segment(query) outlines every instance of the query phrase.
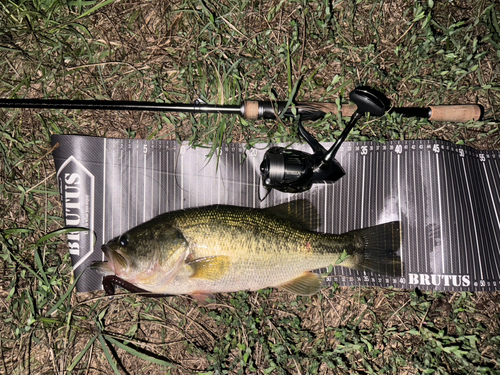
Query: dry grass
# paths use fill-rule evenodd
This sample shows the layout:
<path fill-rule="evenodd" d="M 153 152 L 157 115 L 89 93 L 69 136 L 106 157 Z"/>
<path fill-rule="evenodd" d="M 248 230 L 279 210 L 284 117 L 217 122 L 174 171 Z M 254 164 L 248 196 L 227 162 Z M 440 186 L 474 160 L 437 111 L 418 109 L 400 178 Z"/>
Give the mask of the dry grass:
<path fill-rule="evenodd" d="M 270 138 L 277 141 L 294 141 L 297 137 L 286 125 L 269 122 L 246 123 L 236 118 L 129 112 L 0 110 L 0 241 L 2 248 L 0 290 L 0 372 L 11 374 L 83 373 L 113 373 L 107 350 L 121 373 L 138 374 L 167 373 L 318 373 L 322 374 L 367 373 L 499 373 L 500 294 L 421 293 L 414 291 L 339 288 L 326 290 L 312 298 L 299 298 L 275 291 L 219 295 L 213 303 L 203 307 L 185 297 L 157 300 L 125 295 L 110 300 L 98 293 L 71 295 L 52 314 L 47 314 L 73 281 L 64 238 L 54 238 L 38 246 L 34 243 L 46 233 L 64 226 L 51 156 L 50 134 L 71 133 L 126 138 L 189 140 L 193 145 L 234 141 L 251 143 Z M 48 1 L 29 4 L 2 4 L 0 35 L 0 96 L 5 97 L 136 100 L 190 102 L 201 96 L 214 103 L 235 104 L 245 99 L 288 98 L 295 82 L 303 77 L 297 99 L 333 101 L 362 83 L 381 88 L 396 106 L 475 102 L 485 107 L 485 121 L 465 124 L 433 124 L 417 119 L 383 118 L 361 124 L 351 140 L 423 139 L 438 138 L 466 144 L 483 149 L 499 149 L 499 58 L 500 32 L 495 24 L 500 8 L 485 0 L 437 2 L 430 9 L 427 2 L 393 1 L 334 1 L 330 2 L 246 1 L 116 1 L 82 18 L 76 17 L 96 4 L 80 9 L 75 1 L 71 7 Z M 336 119 L 329 118 L 307 126 L 322 140 L 333 140 L 341 126 Z M 110 343 L 113 337 L 146 356 L 139 356 Z M 176 365 L 172 369 L 150 362 L 151 356 Z M 43 267 L 37 266 L 33 251 L 39 252 Z"/>

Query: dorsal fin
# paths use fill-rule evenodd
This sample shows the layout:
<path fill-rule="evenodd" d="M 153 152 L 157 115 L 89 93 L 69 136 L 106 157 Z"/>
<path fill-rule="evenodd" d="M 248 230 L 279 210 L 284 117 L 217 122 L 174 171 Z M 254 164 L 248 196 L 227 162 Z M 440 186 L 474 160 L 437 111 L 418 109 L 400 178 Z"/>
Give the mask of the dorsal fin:
<path fill-rule="evenodd" d="M 305 199 L 299 199 L 292 201 L 283 203 L 276 206 L 265 208 L 265 211 L 277 217 L 293 222 L 298 228 L 309 230 L 315 230 L 322 224 L 317 209 L 311 203 L 311 202 Z"/>

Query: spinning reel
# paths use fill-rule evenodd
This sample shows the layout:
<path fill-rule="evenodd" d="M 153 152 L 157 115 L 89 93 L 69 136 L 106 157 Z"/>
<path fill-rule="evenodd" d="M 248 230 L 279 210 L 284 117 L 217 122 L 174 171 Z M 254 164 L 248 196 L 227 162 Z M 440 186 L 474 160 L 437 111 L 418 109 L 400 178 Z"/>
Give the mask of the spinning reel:
<path fill-rule="evenodd" d="M 261 175 L 264 187 L 269 191 L 273 189 L 290 193 L 298 193 L 310 189 L 313 183 L 319 181 L 335 182 L 345 175 L 345 171 L 335 158 L 340 147 L 358 120 L 366 113 L 377 116 L 383 115 L 389 108 L 388 99 L 381 93 L 368 87 L 359 87 L 350 93 L 349 99 L 356 104 L 357 108 L 346 127 L 334 144 L 328 151 L 309 133 L 305 130 L 300 120 L 298 124 L 299 135 L 309 144 L 314 153 L 310 154 L 302 151 L 277 147 L 270 148 L 266 153 L 260 167 Z"/>

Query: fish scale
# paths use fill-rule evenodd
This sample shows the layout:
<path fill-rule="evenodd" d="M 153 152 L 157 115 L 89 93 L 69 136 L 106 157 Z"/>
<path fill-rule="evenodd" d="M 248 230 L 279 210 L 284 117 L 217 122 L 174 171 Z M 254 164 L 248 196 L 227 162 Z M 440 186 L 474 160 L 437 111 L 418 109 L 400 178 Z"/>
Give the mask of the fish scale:
<path fill-rule="evenodd" d="M 342 266 L 396 276 L 401 274 L 400 258 L 397 254 L 400 243 L 400 222 L 391 222 L 338 235 L 315 232 L 307 223 L 312 221 L 307 216 L 315 213 L 314 207 L 307 201 L 300 200 L 265 209 L 257 209 L 219 205 L 176 211 L 161 215 L 126 232 L 102 247 L 108 262 L 97 262 L 92 266 L 104 275 L 113 274 L 136 287 L 150 292 L 162 294 L 187 294 L 203 298 L 213 293 L 243 290 L 257 290 L 267 287 L 278 287 L 297 294 L 308 295 L 316 293 L 321 286 L 321 277 L 308 271 L 336 264 L 342 256 Z"/>

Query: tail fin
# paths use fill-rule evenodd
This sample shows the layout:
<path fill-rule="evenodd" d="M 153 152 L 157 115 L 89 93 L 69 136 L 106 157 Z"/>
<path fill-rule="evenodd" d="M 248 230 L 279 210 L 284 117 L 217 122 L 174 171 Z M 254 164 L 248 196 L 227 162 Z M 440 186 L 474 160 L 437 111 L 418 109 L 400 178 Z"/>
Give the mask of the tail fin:
<path fill-rule="evenodd" d="M 398 277 L 402 275 L 401 258 L 397 253 L 401 244 L 400 228 L 401 224 L 399 221 L 394 221 L 367 228 L 355 230 L 345 234 L 354 236 L 354 247 L 352 256 L 350 256 L 340 265 L 358 270 L 366 271 Z"/>

